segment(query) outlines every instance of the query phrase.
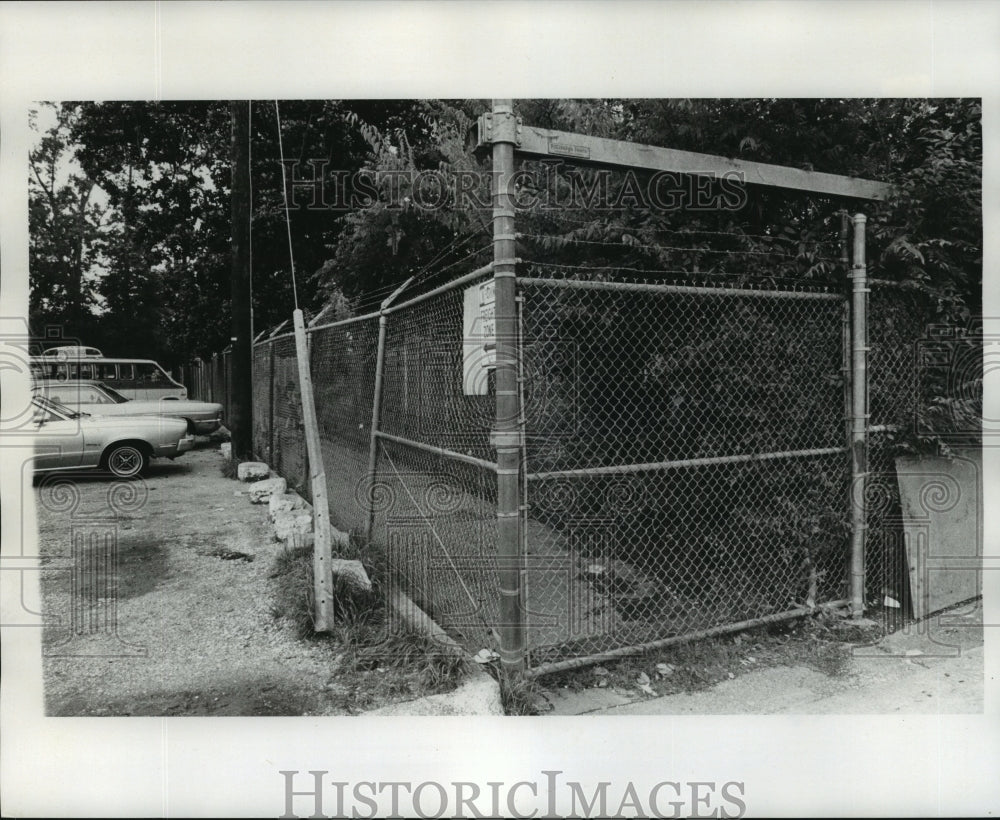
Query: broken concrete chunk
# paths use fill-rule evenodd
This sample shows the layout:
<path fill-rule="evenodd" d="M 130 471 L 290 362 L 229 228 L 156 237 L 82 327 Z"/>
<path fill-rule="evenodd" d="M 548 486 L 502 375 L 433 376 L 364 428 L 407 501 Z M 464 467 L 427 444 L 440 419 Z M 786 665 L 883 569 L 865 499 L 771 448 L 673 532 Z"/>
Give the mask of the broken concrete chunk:
<path fill-rule="evenodd" d="M 231 442 L 225 442 L 220 445 L 220 453 L 223 458 L 227 460 L 231 460 L 231 452 L 232 446 Z"/>
<path fill-rule="evenodd" d="M 268 478 L 270 473 L 268 466 L 261 462 L 243 462 L 238 465 L 237 472 L 237 476 L 240 481 L 249 482 L 262 480 Z"/>
<path fill-rule="evenodd" d="M 372 586 L 369 578 L 361 562 L 357 560 L 347 559 L 335 558 L 331 560 L 331 568 L 333 576 L 344 578 L 364 590 L 370 590 Z"/>
<path fill-rule="evenodd" d="M 293 511 L 278 513 L 274 519 L 274 530 L 276 539 L 285 541 L 294 536 L 299 535 L 312 534 L 312 514 L 302 510 L 293 510 Z"/>
<path fill-rule="evenodd" d="M 277 514 L 305 508 L 305 502 L 297 493 L 271 493 L 268 503 L 269 505 L 269 516 L 272 522 Z"/>
<path fill-rule="evenodd" d="M 287 486 L 285 478 L 278 477 L 259 481 L 250 486 L 247 492 L 250 502 L 256 504 L 260 504 L 268 501 L 274 495 L 281 496 L 286 493 Z"/>
<path fill-rule="evenodd" d="M 294 533 L 288 538 L 283 540 L 287 549 L 309 548 L 314 546 L 314 533 L 310 532 L 304 534 L 298 533 Z"/>

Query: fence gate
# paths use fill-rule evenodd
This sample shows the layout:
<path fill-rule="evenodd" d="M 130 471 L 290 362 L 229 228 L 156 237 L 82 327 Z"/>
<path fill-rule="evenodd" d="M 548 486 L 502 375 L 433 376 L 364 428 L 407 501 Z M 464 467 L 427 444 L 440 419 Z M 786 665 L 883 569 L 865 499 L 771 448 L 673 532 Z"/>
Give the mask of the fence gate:
<path fill-rule="evenodd" d="M 847 598 L 849 464 L 845 435 L 845 409 L 848 405 L 845 350 L 846 297 L 823 291 L 778 291 L 544 278 L 536 271 L 521 279 L 527 505 L 523 525 L 528 645 L 534 671 L 574 665 L 683 637 L 801 614 L 807 606 Z"/>

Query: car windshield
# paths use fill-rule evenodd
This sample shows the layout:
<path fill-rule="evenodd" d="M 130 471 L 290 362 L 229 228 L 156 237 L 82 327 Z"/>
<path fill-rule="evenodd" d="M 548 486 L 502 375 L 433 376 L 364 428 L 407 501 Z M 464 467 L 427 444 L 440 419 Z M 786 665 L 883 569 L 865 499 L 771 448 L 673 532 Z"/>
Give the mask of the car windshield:
<path fill-rule="evenodd" d="M 36 405 L 48 411 L 71 419 L 85 417 L 89 417 L 90 414 L 80 411 L 76 411 L 72 410 L 64 404 L 36 394 L 34 401 Z"/>
<path fill-rule="evenodd" d="M 99 383 L 100 389 L 113 399 L 115 403 L 119 404 L 128 402 L 130 400 L 114 389 L 103 383 Z"/>

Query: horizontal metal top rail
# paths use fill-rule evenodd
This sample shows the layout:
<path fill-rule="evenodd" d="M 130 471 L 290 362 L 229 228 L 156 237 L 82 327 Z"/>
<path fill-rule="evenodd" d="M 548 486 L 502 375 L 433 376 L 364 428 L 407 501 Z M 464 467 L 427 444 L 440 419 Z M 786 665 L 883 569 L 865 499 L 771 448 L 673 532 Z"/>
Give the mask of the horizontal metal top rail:
<path fill-rule="evenodd" d="M 889 199 L 893 186 L 883 182 L 789 167 L 591 136 L 523 125 L 519 129 L 519 139 L 514 148 L 518 155 L 536 158 L 563 159 L 578 164 L 623 168 L 638 168 L 655 171 L 717 177 L 734 177 L 748 184 L 797 190 L 809 193 L 878 201 Z M 482 125 L 477 139 L 481 146 L 487 141 Z"/>
<path fill-rule="evenodd" d="M 490 263 L 467 274 L 408 300 L 382 310 L 384 316 L 413 306 L 441 294 L 471 282 L 492 273 L 494 264 Z"/>
<path fill-rule="evenodd" d="M 846 294 L 806 291 L 793 291 L 722 287 L 691 286 L 685 285 L 638 283 L 585 280 L 559 279 L 548 279 L 533 277 L 518 277 L 518 283 L 534 286 L 586 290 L 617 291 L 693 295 L 723 297 L 749 297 L 836 301 L 844 301 Z"/>
<path fill-rule="evenodd" d="M 596 476 L 662 471 L 697 467 L 736 464 L 792 458 L 801 458 L 846 453 L 847 447 L 834 447 L 752 454 L 712 457 L 623 465 L 584 468 L 528 473 L 526 478 L 533 480 L 556 478 Z"/>
<path fill-rule="evenodd" d="M 334 327 L 340 327 L 364 321 L 378 318 L 380 315 L 380 311 L 374 311 L 368 313 L 314 326 L 309 328 L 307 332 L 313 332 Z"/>
<path fill-rule="evenodd" d="M 393 442 L 402 445 L 473 465 L 491 471 L 497 471 L 497 464 L 492 462 L 440 447 L 389 434 L 377 429 L 373 434 L 376 438 Z"/>
<path fill-rule="evenodd" d="M 426 300 L 485 276 L 493 271 L 492 262 L 482 267 L 431 290 L 395 305 L 361 315 L 315 326 L 309 328 L 308 332 L 312 332 L 336 327 L 340 327 L 390 314 Z"/>
<path fill-rule="evenodd" d="M 294 338 L 294 330 L 289 332 L 275 336 L 270 336 L 253 345 L 256 347 L 262 347 L 280 340 L 288 338 Z"/>

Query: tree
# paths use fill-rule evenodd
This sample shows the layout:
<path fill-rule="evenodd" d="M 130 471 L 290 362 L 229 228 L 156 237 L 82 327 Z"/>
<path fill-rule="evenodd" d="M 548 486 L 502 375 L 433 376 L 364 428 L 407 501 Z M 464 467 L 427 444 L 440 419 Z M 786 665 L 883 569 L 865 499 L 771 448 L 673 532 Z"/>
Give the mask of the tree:
<path fill-rule="evenodd" d="M 96 320 L 93 310 L 98 303 L 94 279 L 89 275 L 93 266 L 98 264 L 105 241 L 104 231 L 106 208 L 93 198 L 95 182 L 74 166 L 75 146 L 69 136 L 79 112 L 74 106 L 49 106 L 45 108 L 55 114 L 55 122 L 37 141 L 29 156 L 29 255 L 30 319 L 38 334 L 45 325 L 60 325 L 66 337 L 86 339 Z M 38 134 L 38 112 L 30 112 L 30 127 Z"/>
<path fill-rule="evenodd" d="M 224 102 L 81 102 L 73 130 L 82 167 L 106 191 L 115 219 L 106 250 L 108 272 L 100 286 L 109 308 L 104 320 L 110 347 L 118 352 L 156 357 L 171 365 L 222 350 L 229 338 L 229 125 Z M 279 103 L 300 306 L 318 310 L 327 295 L 310 278 L 329 258 L 328 246 L 335 243 L 343 227 L 343 210 L 311 201 L 311 181 L 329 191 L 363 164 L 368 145 L 350 117 L 362 115 L 383 127 L 395 127 L 407 119 L 415 103 L 386 101 L 347 103 L 332 101 L 296 101 Z M 255 328 L 266 329 L 289 317 L 294 304 L 275 103 L 253 102 L 250 139 L 253 186 L 252 244 Z"/>

